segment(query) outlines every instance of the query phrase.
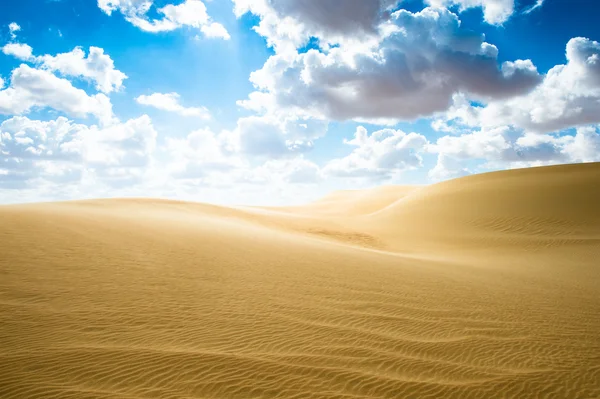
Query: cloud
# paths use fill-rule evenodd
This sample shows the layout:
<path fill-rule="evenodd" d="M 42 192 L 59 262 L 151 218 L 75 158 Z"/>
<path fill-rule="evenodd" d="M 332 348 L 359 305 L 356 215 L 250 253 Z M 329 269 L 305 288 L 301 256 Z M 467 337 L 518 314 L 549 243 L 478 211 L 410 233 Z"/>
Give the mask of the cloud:
<path fill-rule="evenodd" d="M 528 14 L 540 8 L 541 8 L 545 1 L 546 0 L 536 0 L 536 2 L 531 6 L 527 8 L 523 11 L 523 14 Z"/>
<path fill-rule="evenodd" d="M 284 134 L 281 130 L 279 124 L 274 121 L 255 116 L 251 116 L 244 118 L 240 118 L 237 123 L 237 127 L 234 133 L 236 141 L 234 142 L 239 152 L 250 155 L 277 158 L 286 155 L 289 151 Z"/>
<path fill-rule="evenodd" d="M 514 0 L 425 0 L 425 3 L 437 7 L 450 7 L 454 5 L 458 5 L 461 11 L 471 8 L 480 7 L 483 9 L 484 19 L 489 24 L 499 25 L 505 22 L 514 13 Z"/>
<path fill-rule="evenodd" d="M 21 188 L 38 185 L 42 181 L 65 184 L 70 183 L 79 183 L 86 173 L 92 173 L 95 179 L 111 186 L 118 186 L 126 182 L 130 183 L 142 175 L 150 164 L 155 146 L 156 134 L 149 117 L 145 116 L 103 128 L 75 123 L 63 117 L 48 121 L 32 120 L 26 117 L 16 116 L 0 123 L 0 152 L 2 156 L 0 163 L 0 182 L 3 188 Z"/>
<path fill-rule="evenodd" d="M 18 201 L 62 198 L 67 199 L 87 197 L 133 195 L 155 195 L 194 199 L 223 200 L 223 195 L 229 195 L 232 201 L 250 193 L 255 204 L 267 200 L 275 204 L 280 196 L 291 195 L 288 200 L 308 199 L 312 196 L 309 192 L 294 190 L 293 185 L 305 186 L 321 180 L 319 166 L 299 155 L 257 163 L 248 161 L 243 153 L 231 151 L 226 130 L 217 135 L 208 129 L 197 130 L 180 139 L 168 137 L 160 152 L 160 163 L 157 157 L 157 133 L 149 117 L 143 116 L 106 127 L 83 125 L 62 116 L 46 122 L 16 115 L 0 124 L 0 193 L 5 200 L 13 198 Z"/>
<path fill-rule="evenodd" d="M 217 134 L 208 129 L 202 129 L 192 132 L 183 139 L 167 138 L 166 152 L 171 157 L 166 167 L 169 176 L 173 179 L 181 180 L 184 186 L 189 184 L 228 189 L 237 185 L 263 185 L 267 183 L 271 186 L 275 186 L 283 184 L 309 184 L 317 182 L 320 178 L 320 170 L 318 166 L 301 155 L 295 154 L 281 158 L 282 153 L 290 152 L 285 148 L 276 146 L 274 150 L 268 146 L 252 147 L 251 143 L 244 142 L 239 146 L 231 146 L 231 135 L 240 133 L 224 131 Z M 257 165 L 247 157 L 259 157 L 266 154 L 271 155 L 278 159 L 267 159 L 262 163 Z M 248 124 L 254 124 L 258 127 L 259 121 L 253 120 L 240 121 L 238 129 L 245 130 Z M 257 143 L 268 143 L 272 138 L 257 137 Z"/>
<path fill-rule="evenodd" d="M 140 104 L 150 106 L 162 110 L 176 113 L 183 116 L 194 117 L 198 117 L 202 119 L 210 119 L 210 112 L 204 107 L 184 107 L 179 103 L 180 95 L 173 92 L 171 93 L 154 93 L 150 95 L 141 95 L 136 98 L 136 102 Z"/>
<path fill-rule="evenodd" d="M 541 133 L 555 132 L 572 127 L 600 123 L 600 43 L 586 38 L 573 38 L 568 43 L 566 49 L 567 64 L 558 65 L 550 69 L 539 86 L 529 93 L 509 99 L 497 101 L 492 101 L 486 106 L 470 106 L 463 103 L 462 109 L 470 108 L 471 120 L 466 122 L 456 115 L 459 123 L 464 122 L 470 125 L 476 125 L 489 127 L 511 125 L 534 132 Z"/>
<path fill-rule="evenodd" d="M 192 132 L 182 139 L 168 138 L 166 145 L 166 152 L 170 155 L 171 159 L 167 167 L 169 174 L 173 177 L 179 179 L 204 179 L 215 173 L 221 177 L 230 172 L 245 165 L 238 156 L 227 149 L 226 137 L 223 135 L 219 135 L 206 128 L 198 130 Z"/>
<path fill-rule="evenodd" d="M 11 37 L 11 39 L 15 40 L 17 36 L 16 33 L 20 31 L 21 31 L 21 27 L 15 22 L 13 22 L 9 24 L 9 30 Z"/>
<path fill-rule="evenodd" d="M 267 38 L 270 45 L 282 49 L 290 44 L 295 48 L 302 46 L 311 37 L 317 37 L 326 42 L 336 42 L 343 38 L 351 36 L 356 37 L 377 35 L 380 24 L 389 18 L 389 10 L 399 3 L 399 0 L 346 0 L 341 8 L 337 0 L 308 0 L 304 1 L 288 0 L 234 0 L 234 12 L 239 17 L 248 12 L 261 17 L 260 23 L 255 29 L 258 33 Z"/>
<path fill-rule="evenodd" d="M 230 131 L 226 130 L 216 133 L 207 128 L 194 131 L 183 139 L 168 138 L 165 149 L 171 159 L 167 166 L 168 174 L 174 178 L 198 182 L 208 186 L 229 186 L 237 184 L 260 184 L 277 182 L 284 183 L 311 183 L 319 179 L 319 167 L 305 159 L 301 153 L 313 148 L 308 139 L 323 135 L 327 128 L 327 124 L 319 121 L 280 121 L 264 117 L 252 116 L 239 119 L 236 128 Z"/>
<path fill-rule="evenodd" d="M 230 37 L 226 29 L 221 24 L 213 22 L 209 16 L 206 7 L 202 1 L 198 0 L 186 0 L 182 3 L 177 5 L 168 4 L 161 8 L 157 8 L 156 12 L 162 16 L 161 19 L 150 19 L 147 14 L 153 6 L 153 0 L 98 0 L 98 7 L 109 16 L 115 11 L 122 13 L 127 21 L 144 31 L 154 33 L 172 31 L 182 27 L 190 27 L 200 29 L 208 38 L 220 38 L 228 40 Z"/>
<path fill-rule="evenodd" d="M 579 127 L 574 134 L 536 134 L 506 126 L 489 129 L 483 129 L 458 136 L 445 136 L 438 139 L 436 143 L 429 146 L 429 151 L 438 154 L 437 165 L 428 173 L 433 180 L 441 180 L 460 176 L 485 170 L 548 165 L 561 163 L 584 162 L 600 161 L 600 132 L 597 127 Z M 468 165 L 478 164 L 478 170 L 469 170 Z"/>
<path fill-rule="evenodd" d="M 440 138 L 435 145 L 429 147 L 430 151 L 438 154 L 437 164 L 430 172 L 430 178 L 439 180 L 485 170 L 537 166 L 564 163 L 600 161 L 600 135 L 596 126 L 600 121 L 600 43 L 584 38 L 572 38 L 566 46 L 566 64 L 555 66 L 545 75 L 541 84 L 527 94 L 507 99 L 494 100 L 482 105 L 472 103 L 466 95 L 458 94 L 453 97 L 453 104 L 447 112 L 441 115 L 432 122 L 432 127 L 437 130 L 454 134 Z"/>
<path fill-rule="evenodd" d="M 20 60 L 25 61 L 31 61 L 35 59 L 32 54 L 33 50 L 30 46 L 26 44 L 16 43 L 7 43 L 2 49 L 3 53 L 6 55 L 12 56 Z"/>
<path fill-rule="evenodd" d="M 0 114 L 9 115 L 27 114 L 33 107 L 49 107 L 75 117 L 83 118 L 92 115 L 96 117 L 103 123 L 109 123 L 113 120 L 112 105 L 108 97 L 102 93 L 90 96 L 84 91 L 76 88 L 67 80 L 59 78 L 47 71 L 32 68 L 24 64 L 12 71 L 10 86 L 0 92 Z"/>
<path fill-rule="evenodd" d="M 212 23 L 201 26 L 201 30 L 204 35 L 209 38 L 220 38 L 225 40 L 229 40 L 231 38 L 228 32 L 224 26 L 220 23 L 212 22 Z"/>
<path fill-rule="evenodd" d="M 321 170 L 316 164 L 306 159 L 302 156 L 298 156 L 293 158 L 273 160 L 269 160 L 262 165 L 241 175 L 237 180 L 243 180 L 264 183 L 279 185 L 286 184 L 313 184 L 319 182 L 322 178 Z"/>
<path fill-rule="evenodd" d="M 254 111 L 272 113 L 284 110 L 293 114 L 324 119 L 369 121 L 393 123 L 400 120 L 412 120 L 446 110 L 450 107 L 453 95 L 463 92 L 483 101 L 514 96 L 531 91 L 542 80 L 535 67 L 528 59 L 498 64 L 496 47 L 483 41 L 483 36 L 462 28 L 456 15 L 446 10 L 428 8 L 415 14 L 402 9 L 392 15 L 393 25 L 374 48 L 340 46 L 325 52 L 311 50 L 305 53 L 288 52 L 271 56 L 261 70 L 252 73 L 250 79 L 258 90 L 238 104 Z"/>
<path fill-rule="evenodd" d="M 102 48 L 92 46 L 89 49 L 89 53 L 87 56 L 81 47 L 77 47 L 70 52 L 58 54 L 54 56 L 48 55 L 41 56 L 36 58 L 36 62 L 40 64 L 42 68 L 53 71 L 57 71 L 63 75 L 86 79 L 95 82 L 97 90 L 106 93 L 121 89 L 123 82 L 128 77 L 124 73 L 114 68 L 114 61 L 106 54 Z"/>
<path fill-rule="evenodd" d="M 232 131 L 224 133 L 228 138 L 229 148 L 233 151 L 252 157 L 258 157 L 277 158 L 288 157 L 311 150 L 313 146 L 313 141 L 325 135 L 328 128 L 328 122 L 316 119 L 280 118 L 272 116 L 251 116 L 238 119 L 236 128 Z"/>
<path fill-rule="evenodd" d="M 114 68 L 114 62 L 109 55 L 105 54 L 102 48 L 94 47 L 90 47 L 88 56 L 80 46 L 75 48 L 70 52 L 64 53 L 60 53 L 54 56 L 50 55 L 34 56 L 32 49 L 28 44 L 14 43 L 9 43 L 2 48 L 4 54 L 13 56 L 20 60 L 33 63 L 44 69 L 59 73 L 65 76 L 75 77 L 94 82 L 97 90 L 106 93 L 121 89 L 124 81 L 128 77 L 122 72 Z"/>
<path fill-rule="evenodd" d="M 86 163 L 91 166 L 100 169 L 144 168 L 149 166 L 156 143 L 157 133 L 152 124 L 151 120 L 146 114 L 138 118 L 129 120 L 124 123 L 119 123 L 103 128 L 92 126 L 86 143 L 85 153 Z"/>
<path fill-rule="evenodd" d="M 345 144 L 356 147 L 348 156 L 331 160 L 324 167 L 324 173 L 331 176 L 344 177 L 361 177 L 375 179 L 385 179 L 405 170 L 416 168 L 422 166 L 422 159 L 420 154 L 424 152 L 428 143 L 427 139 L 422 135 L 415 133 L 406 133 L 399 130 L 385 129 L 374 132 L 369 136 L 366 128 L 359 126 L 356 131 L 353 140 L 344 140 Z"/>
<path fill-rule="evenodd" d="M 564 152 L 567 154 L 571 161 L 578 162 L 596 162 L 600 161 L 600 126 L 587 126 L 578 128 L 575 136 L 564 144 Z"/>
<path fill-rule="evenodd" d="M 184 185 L 197 185 L 227 188 L 237 184 L 248 184 L 252 185 L 277 182 L 284 183 L 308 183 L 316 181 L 319 177 L 319 168 L 313 163 L 303 158 L 302 153 L 312 148 L 311 139 L 324 135 L 327 128 L 327 123 L 318 121 L 286 120 L 277 120 L 266 117 L 252 116 L 238 119 L 236 128 L 232 130 L 223 130 L 218 133 L 206 128 L 193 131 L 184 138 L 167 138 L 163 151 L 169 158 L 164 168 L 169 178 L 185 181 Z"/>
<path fill-rule="evenodd" d="M 82 151 L 80 139 L 81 128 L 70 123 L 67 118 L 61 117 L 54 121 L 44 122 L 17 116 L 4 121 L 0 126 L 0 152 L 2 156 L 0 162 L 0 183 L 3 188 L 21 188 L 27 186 L 29 180 L 41 177 L 49 181 L 65 183 L 79 179 L 81 175 L 81 171 L 78 165 L 81 161 Z"/>

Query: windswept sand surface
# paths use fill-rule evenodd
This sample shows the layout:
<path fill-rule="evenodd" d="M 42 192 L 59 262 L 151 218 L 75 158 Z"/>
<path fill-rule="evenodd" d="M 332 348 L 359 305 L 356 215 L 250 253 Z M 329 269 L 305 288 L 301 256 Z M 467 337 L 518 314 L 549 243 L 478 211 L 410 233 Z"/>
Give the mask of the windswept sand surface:
<path fill-rule="evenodd" d="M 0 207 L 0 398 L 538 398 L 600 398 L 600 163 L 501 172 L 470 177 L 427 187 L 388 187 L 366 192 L 342 192 L 307 206 L 275 209 L 233 208 L 160 200 L 103 200 Z"/>

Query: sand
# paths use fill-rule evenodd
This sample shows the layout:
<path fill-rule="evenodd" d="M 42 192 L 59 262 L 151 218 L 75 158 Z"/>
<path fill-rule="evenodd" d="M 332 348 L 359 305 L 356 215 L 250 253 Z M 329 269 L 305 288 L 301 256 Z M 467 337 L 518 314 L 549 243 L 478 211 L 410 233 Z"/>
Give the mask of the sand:
<path fill-rule="evenodd" d="M 0 206 L 0 398 L 600 398 L 600 164 L 584 164 L 500 172 L 474 176 L 425 187 L 388 187 L 360 192 L 341 192 L 307 206 L 284 208 L 230 208 L 182 202 L 144 199 L 120 199 Z"/>

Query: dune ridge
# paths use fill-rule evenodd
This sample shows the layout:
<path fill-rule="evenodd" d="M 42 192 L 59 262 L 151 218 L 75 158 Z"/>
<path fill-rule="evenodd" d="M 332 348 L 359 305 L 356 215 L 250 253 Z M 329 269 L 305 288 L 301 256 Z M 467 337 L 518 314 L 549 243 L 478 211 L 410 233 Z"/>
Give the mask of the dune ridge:
<path fill-rule="evenodd" d="M 307 206 L 275 208 L 228 207 L 163 200 L 121 199 L 6 206 L 0 207 L 0 398 L 595 398 L 600 397 L 600 215 L 600 163 L 507 171 L 468 177 L 425 187 L 389 187 L 361 192 L 342 192 Z"/>

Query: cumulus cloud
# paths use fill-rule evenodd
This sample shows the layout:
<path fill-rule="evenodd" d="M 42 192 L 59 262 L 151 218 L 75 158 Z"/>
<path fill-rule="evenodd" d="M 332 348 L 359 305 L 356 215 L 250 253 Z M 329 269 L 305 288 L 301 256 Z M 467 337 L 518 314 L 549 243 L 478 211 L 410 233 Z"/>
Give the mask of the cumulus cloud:
<path fill-rule="evenodd" d="M 80 181 L 84 172 L 92 173 L 100 181 L 113 186 L 120 184 L 144 173 L 151 161 L 157 135 L 152 125 L 150 118 L 145 116 L 102 128 L 95 125 L 89 126 L 75 123 L 64 117 L 49 121 L 32 120 L 26 117 L 16 116 L 4 121 L 0 126 L 0 151 L 2 155 L 0 179 L 4 188 L 21 188 L 38 179 L 55 182 L 66 183 Z"/>
<path fill-rule="evenodd" d="M 168 4 L 163 7 L 156 9 L 156 12 L 163 16 L 159 19 L 151 19 L 147 14 L 153 6 L 153 0 L 98 0 L 98 7 L 109 16 L 116 10 L 124 15 L 126 20 L 142 30 L 153 33 L 171 31 L 175 30 L 182 27 L 190 27 L 200 29 L 207 37 L 216 38 L 220 38 L 228 40 L 230 37 L 225 27 L 218 23 L 212 21 L 207 12 L 205 4 L 199 0 L 186 0 L 182 3 L 177 5 Z"/>
<path fill-rule="evenodd" d="M 96 116 L 102 123 L 109 123 L 113 120 L 112 105 L 108 97 L 101 93 L 90 96 L 84 91 L 76 88 L 67 80 L 57 77 L 48 71 L 35 69 L 23 64 L 12 71 L 10 86 L 0 91 L 0 114 L 9 115 L 27 114 L 33 107 L 49 107 L 75 117 L 85 118 L 89 115 Z"/>
<path fill-rule="evenodd" d="M 578 162 L 595 162 L 600 161 L 600 126 L 593 127 L 593 126 L 579 127 L 576 134 L 573 138 L 567 139 L 564 145 L 564 151 L 569 157 L 571 161 Z"/>
<path fill-rule="evenodd" d="M 201 30 L 204 35 L 209 38 L 220 38 L 225 40 L 229 40 L 231 38 L 228 32 L 224 26 L 219 23 L 213 22 L 209 24 L 202 25 Z"/>
<path fill-rule="evenodd" d="M 440 138 L 429 150 L 438 154 L 437 165 L 429 172 L 434 181 L 484 170 L 536 166 L 563 163 L 600 161 L 600 135 L 596 124 L 600 123 L 600 43 L 584 38 L 572 38 L 566 46 L 566 64 L 554 66 L 545 76 L 541 84 L 528 94 L 504 100 L 498 100 L 482 105 L 473 104 L 465 95 L 455 95 L 452 106 L 447 113 L 432 122 L 435 130 L 453 133 L 453 135 Z M 468 166 L 478 165 L 476 170 L 470 170 Z M 568 130 L 575 127 L 575 131 Z"/>
<path fill-rule="evenodd" d="M 238 151 L 245 154 L 277 158 L 287 154 L 289 150 L 286 144 L 285 136 L 277 122 L 265 118 L 254 116 L 244 118 L 240 118 L 237 123 L 237 127 L 231 137 L 231 142 Z"/>
<path fill-rule="evenodd" d="M 501 24 L 507 20 L 514 13 L 514 0 L 425 0 L 426 3 L 436 7 L 450 7 L 454 5 L 458 5 L 461 11 L 470 8 L 480 7 L 483 9 L 484 19 L 487 23 L 496 25 Z"/>
<path fill-rule="evenodd" d="M 154 93 L 150 95 L 141 95 L 136 98 L 136 102 L 140 104 L 150 106 L 162 110 L 176 113 L 183 116 L 194 117 L 198 117 L 202 119 L 210 119 L 210 112 L 204 107 L 185 107 L 179 103 L 180 97 L 178 93 L 173 92 L 171 93 Z"/>
<path fill-rule="evenodd" d="M 316 121 L 279 121 L 266 117 L 252 116 L 239 119 L 234 130 L 223 130 L 217 133 L 207 128 L 194 131 L 183 139 L 168 138 L 164 151 L 171 157 L 166 169 L 172 178 L 193 182 L 207 186 L 224 188 L 239 184 L 304 184 L 313 183 L 320 179 L 320 169 L 316 164 L 304 158 L 303 153 L 313 147 L 307 139 L 323 135 L 327 128 L 327 123 Z"/>
<path fill-rule="evenodd" d="M 23 61 L 31 61 L 35 59 L 33 56 L 33 51 L 31 47 L 27 44 L 15 43 L 8 43 L 1 49 L 5 55 L 9 55 Z"/>
<path fill-rule="evenodd" d="M 317 165 L 303 157 L 303 153 L 312 147 L 307 140 L 323 135 L 327 128 L 327 123 L 318 121 L 276 120 L 265 117 L 253 116 L 239 119 L 235 129 L 215 132 L 208 128 L 193 131 L 183 138 L 168 137 L 160 152 L 166 156 L 166 160 L 160 169 L 167 181 L 181 183 L 171 184 L 185 190 L 199 187 L 229 189 L 234 185 L 281 184 L 306 184 L 316 182 L 320 177 L 320 170 Z"/>
<path fill-rule="evenodd" d="M 54 56 L 48 55 L 44 55 L 36 58 L 36 62 L 40 64 L 42 68 L 49 70 L 58 72 L 63 75 L 81 78 L 95 82 L 97 90 L 106 93 L 121 89 L 123 81 L 128 77 L 122 72 L 114 68 L 114 62 L 109 55 L 105 54 L 103 49 L 91 46 L 86 57 L 85 51 L 78 46 L 70 52 L 58 54 Z"/>
<path fill-rule="evenodd" d="M 32 49 L 29 45 L 20 43 L 9 43 L 2 48 L 4 54 L 11 55 L 21 60 L 33 63 L 46 70 L 60 73 L 61 75 L 79 78 L 94 82 L 97 90 L 107 93 L 118 90 L 122 87 L 124 80 L 128 78 L 124 73 L 116 69 L 113 61 L 109 55 L 105 54 L 103 49 L 91 46 L 87 55 L 83 49 L 79 47 L 74 48 L 71 52 L 64 53 L 60 53 L 54 56 L 50 55 L 34 56 Z"/>
<path fill-rule="evenodd" d="M 279 185 L 284 184 L 313 184 L 319 182 L 322 178 L 321 170 L 316 164 L 306 159 L 301 155 L 296 157 L 286 159 L 270 160 L 259 166 L 253 169 L 243 171 L 237 177 L 237 181 L 241 181 L 257 183 L 266 183 Z"/>
<path fill-rule="evenodd" d="M 389 31 L 377 47 L 358 51 L 343 46 L 324 53 L 314 50 L 303 53 L 276 54 L 267 61 L 262 69 L 252 73 L 250 79 L 258 90 L 238 104 L 255 111 L 272 112 L 276 109 L 286 109 L 291 113 L 340 120 L 392 121 L 411 120 L 447 110 L 454 94 L 463 92 L 482 100 L 505 98 L 529 92 L 542 80 L 530 60 L 519 60 L 498 65 L 496 47 L 485 42 L 483 36 L 461 28 L 458 16 L 446 10 L 428 8 L 418 13 L 401 10 L 393 14 L 394 29 Z"/>
<path fill-rule="evenodd" d="M 344 6 L 340 8 L 338 0 L 309 0 L 305 1 L 285 0 L 234 0 L 234 11 L 238 17 L 248 12 L 255 14 L 261 18 L 261 22 L 255 29 L 258 33 L 267 38 L 270 45 L 282 49 L 290 44 L 294 47 L 299 47 L 311 37 L 317 37 L 326 42 L 336 42 L 348 36 L 360 37 L 365 35 L 369 36 L 376 35 L 380 24 L 389 18 L 390 14 L 389 10 L 399 3 L 399 0 L 375 0 L 371 1 L 357 0 L 348 0 L 344 2 Z"/>
<path fill-rule="evenodd" d="M 171 156 L 171 160 L 167 168 L 170 175 L 175 178 L 180 179 L 204 179 L 209 175 L 214 173 L 221 174 L 230 172 L 235 169 L 243 166 L 241 159 L 227 149 L 226 136 L 215 134 L 209 128 L 197 130 L 192 132 L 182 139 L 168 138 L 166 144 L 166 152 Z"/>
<path fill-rule="evenodd" d="M 345 177 L 359 177 L 379 179 L 387 178 L 405 170 L 416 168 L 422 165 L 422 159 L 421 154 L 425 151 L 428 141 L 423 135 L 415 133 L 406 133 L 399 130 L 385 129 L 374 132 L 369 136 L 367 129 L 361 126 L 356 131 L 353 139 L 343 141 L 347 144 L 356 148 L 346 157 L 334 159 L 328 162 L 324 168 L 324 173 L 332 176 Z"/>
<path fill-rule="evenodd" d="M 529 94 L 504 101 L 493 102 L 480 110 L 482 125 L 499 125 L 510 124 L 530 130 L 542 133 L 556 131 L 571 127 L 596 123 L 600 123 L 600 43 L 586 38 L 573 38 L 568 43 L 566 49 L 567 64 L 554 66 L 544 78 L 543 82 Z"/>
<path fill-rule="evenodd" d="M 0 151 L 2 155 L 0 163 L 0 182 L 3 188 L 20 188 L 26 186 L 29 180 L 42 177 L 51 181 L 65 183 L 80 178 L 81 171 L 77 164 L 81 159 L 82 151 L 80 137 L 81 127 L 71 124 L 67 118 L 61 117 L 54 121 L 44 122 L 17 116 L 4 121 L 0 126 Z"/>
<path fill-rule="evenodd" d="M 537 134 L 505 126 L 488 129 L 483 129 L 458 136 L 445 136 L 429 147 L 429 151 L 438 154 L 437 165 L 428 173 L 433 180 L 441 180 L 460 176 L 484 170 L 548 165 L 562 163 L 600 161 L 600 133 L 597 127 L 586 127 L 578 128 L 574 134 Z M 467 166 L 468 163 L 477 164 L 480 169 L 471 171 Z"/>
<path fill-rule="evenodd" d="M 85 143 L 85 157 L 86 167 L 92 170 L 97 180 L 114 188 L 122 188 L 143 183 L 147 174 L 151 169 L 156 142 L 157 133 L 152 124 L 151 120 L 146 114 L 138 118 L 129 120 L 124 123 L 118 123 L 102 129 L 92 126 L 89 136 Z"/>
<path fill-rule="evenodd" d="M 278 158 L 290 157 L 313 149 L 313 141 L 324 136 L 328 128 L 328 122 L 323 120 L 298 118 L 294 117 L 288 118 L 264 115 L 262 116 L 251 116 L 238 119 L 236 128 L 231 131 L 224 131 L 220 134 L 225 138 L 229 150 L 249 157 Z"/>
<path fill-rule="evenodd" d="M 321 178 L 320 169 L 316 164 L 304 158 L 302 154 L 282 157 L 284 153 L 289 154 L 289 149 L 276 147 L 277 152 L 268 154 L 278 159 L 272 159 L 268 157 L 258 164 L 252 160 L 260 159 L 266 152 L 263 148 L 252 154 L 253 147 L 247 148 L 238 145 L 232 146 L 232 135 L 240 134 L 236 132 L 223 131 L 218 134 L 206 128 L 194 131 L 184 138 L 180 139 L 168 138 L 165 148 L 166 152 L 171 157 L 166 167 L 167 173 L 170 178 L 181 182 L 183 187 L 198 186 L 214 188 L 229 189 L 234 186 L 254 186 L 267 184 L 272 187 L 289 184 L 311 184 L 317 182 Z M 241 121 L 240 126 L 245 124 L 257 121 Z"/>
<path fill-rule="evenodd" d="M 473 104 L 463 95 L 454 96 L 453 104 L 445 115 L 441 115 L 434 123 L 439 130 L 453 125 L 453 129 L 459 129 L 463 126 L 472 127 L 480 126 L 490 128 L 509 125 L 535 133 L 551 133 L 574 127 L 600 123 L 600 43 L 586 38 L 573 38 L 568 42 L 566 50 L 567 63 L 555 66 L 544 76 L 542 83 L 529 93 L 509 99 L 492 101 L 487 104 Z"/>
<path fill-rule="evenodd" d="M 9 30 L 11 37 L 13 40 L 16 39 L 16 33 L 20 31 L 21 31 L 21 27 L 15 22 L 13 22 L 9 24 Z"/>

